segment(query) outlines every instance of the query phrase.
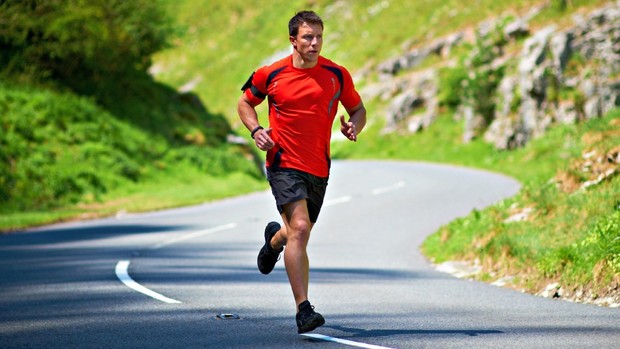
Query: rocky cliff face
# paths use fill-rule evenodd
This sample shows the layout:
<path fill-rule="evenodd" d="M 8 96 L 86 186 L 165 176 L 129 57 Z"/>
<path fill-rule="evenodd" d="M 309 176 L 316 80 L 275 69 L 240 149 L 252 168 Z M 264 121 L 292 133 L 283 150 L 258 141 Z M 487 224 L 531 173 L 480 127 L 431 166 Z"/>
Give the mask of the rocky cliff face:
<path fill-rule="evenodd" d="M 540 10 L 534 9 L 523 17 L 490 21 L 479 25 L 472 40 L 467 32 L 453 34 L 378 65 L 381 80 L 363 90 L 364 98 L 379 98 L 390 103 L 386 111 L 386 132 L 392 132 L 398 129 L 416 132 L 429 126 L 437 116 L 441 83 L 437 68 L 415 69 L 432 54 L 441 56 L 453 65 L 457 64 L 449 60 L 451 49 L 468 42 L 474 47 L 462 67 L 468 73 L 462 80 L 463 95 L 457 108 L 456 117 L 464 121 L 463 139 L 467 142 L 476 137 L 482 137 L 499 149 L 510 149 L 524 145 L 530 140 L 543 134 L 551 125 L 559 123 L 573 123 L 602 116 L 613 108 L 620 106 L 620 1 L 616 1 L 585 16 L 575 16 L 570 27 L 560 29 L 554 24 L 531 33 L 528 23 Z M 516 53 L 504 53 L 507 44 L 518 45 L 518 38 L 524 38 L 521 51 Z M 479 92 L 469 93 L 481 85 L 490 91 L 485 102 Z"/>

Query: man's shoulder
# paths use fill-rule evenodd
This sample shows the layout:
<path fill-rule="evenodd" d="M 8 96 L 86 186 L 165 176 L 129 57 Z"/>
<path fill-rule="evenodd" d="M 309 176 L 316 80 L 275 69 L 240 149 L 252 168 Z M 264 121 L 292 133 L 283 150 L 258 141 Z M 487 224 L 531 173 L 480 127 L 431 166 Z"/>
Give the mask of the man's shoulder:
<path fill-rule="evenodd" d="M 291 55 L 269 64 L 261 67 L 253 74 L 253 81 L 259 86 L 268 87 L 273 79 L 282 71 L 286 68 L 291 65 Z"/>
<path fill-rule="evenodd" d="M 322 56 L 319 56 L 319 59 L 318 64 L 322 66 L 328 66 L 337 68 L 341 69 L 345 69 L 344 66 L 340 65 L 333 61 L 329 59 Z"/>
<path fill-rule="evenodd" d="M 265 70 L 266 72 L 270 72 L 287 67 L 287 66 L 291 65 L 291 55 L 288 56 L 280 59 L 270 64 L 263 66 L 261 69 Z"/>

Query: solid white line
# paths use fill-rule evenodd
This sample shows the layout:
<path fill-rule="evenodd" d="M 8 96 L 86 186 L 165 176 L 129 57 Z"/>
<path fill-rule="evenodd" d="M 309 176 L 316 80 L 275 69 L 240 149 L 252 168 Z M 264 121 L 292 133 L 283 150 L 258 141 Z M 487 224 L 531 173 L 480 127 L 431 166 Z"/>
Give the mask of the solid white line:
<path fill-rule="evenodd" d="M 231 229 L 237 226 L 236 222 L 218 226 L 208 229 L 199 231 L 189 234 L 180 236 L 176 238 L 170 239 L 158 244 L 151 247 L 150 249 L 153 250 L 168 246 L 172 244 L 187 240 L 201 236 L 206 235 L 224 230 Z"/>
<path fill-rule="evenodd" d="M 375 195 L 377 195 L 396 190 L 405 186 L 405 182 L 404 181 L 400 181 L 388 187 L 379 188 L 372 190 L 372 194 Z"/>
<path fill-rule="evenodd" d="M 323 205 L 325 207 L 340 204 L 345 203 L 351 201 L 352 197 L 350 196 L 344 196 L 342 197 L 326 201 Z"/>
<path fill-rule="evenodd" d="M 351 346 L 355 347 L 373 349 L 392 349 L 392 348 L 374 345 L 357 342 L 332 337 L 318 334 L 301 334 L 305 336 L 326 341 L 334 342 Z"/>
<path fill-rule="evenodd" d="M 131 278 L 128 273 L 129 261 L 119 261 L 116 266 L 115 271 L 118 278 L 121 282 L 130 288 L 136 291 L 144 294 L 157 300 L 167 303 L 174 304 L 178 304 L 182 302 L 164 296 L 149 289 L 139 284 L 132 279 Z"/>

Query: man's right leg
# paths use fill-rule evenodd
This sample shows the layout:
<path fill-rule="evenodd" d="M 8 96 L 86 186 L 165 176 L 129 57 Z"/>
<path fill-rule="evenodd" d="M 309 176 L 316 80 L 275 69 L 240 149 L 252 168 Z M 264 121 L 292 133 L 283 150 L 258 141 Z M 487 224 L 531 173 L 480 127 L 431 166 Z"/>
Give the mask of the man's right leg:
<path fill-rule="evenodd" d="M 284 205 L 284 210 L 282 214 L 282 218 L 285 225 L 276 234 L 271 241 L 272 248 L 279 249 L 286 244 L 286 249 L 284 253 L 284 258 L 285 266 L 291 287 L 295 300 L 297 306 L 308 299 L 309 270 L 309 262 L 306 249 L 313 224 L 310 221 L 305 199 Z"/>

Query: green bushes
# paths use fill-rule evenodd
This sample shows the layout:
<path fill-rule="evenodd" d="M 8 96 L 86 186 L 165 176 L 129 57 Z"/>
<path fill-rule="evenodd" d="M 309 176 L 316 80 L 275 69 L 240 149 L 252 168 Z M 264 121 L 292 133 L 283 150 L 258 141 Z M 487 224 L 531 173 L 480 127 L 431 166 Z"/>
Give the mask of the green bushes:
<path fill-rule="evenodd" d="M 147 138 L 143 133 L 127 124 L 119 121 L 98 107 L 90 100 L 70 94 L 61 94 L 29 88 L 12 88 L 0 84 L 0 143 L 2 147 L 0 168 L 2 191 L 0 195 L 3 211 L 12 209 L 43 208 L 79 201 L 86 195 L 97 197 L 118 182 L 138 180 L 141 175 L 141 165 L 157 156 L 157 150 L 166 146 L 162 142 Z"/>
<path fill-rule="evenodd" d="M 213 148 L 206 152 L 202 148 L 186 146 L 184 147 L 178 147 L 172 150 L 166 155 L 165 160 L 172 163 L 183 162 L 192 166 L 203 172 L 213 176 L 223 176 L 235 172 L 242 172 L 260 178 L 261 174 L 258 169 L 252 162 L 245 159 L 240 151 L 235 151 L 229 147 Z"/>
<path fill-rule="evenodd" d="M 70 207 L 75 204 L 110 200 L 105 195 L 114 191 L 117 198 L 130 193 L 138 187 L 146 188 L 150 182 L 177 181 L 176 169 L 211 178 L 233 176 L 238 172 L 243 177 L 259 178 L 261 173 L 252 160 L 248 160 L 247 149 L 226 144 L 226 136 L 233 132 L 223 115 L 210 113 L 195 93 L 180 94 L 173 88 L 157 82 L 147 73 L 152 54 L 166 47 L 181 27 L 171 21 L 164 0 L 92 0 L 31 0 L 23 1 L 9 0 L 0 2 L 0 76 L 5 82 L 0 84 L 0 213 L 12 214 Z"/>
<path fill-rule="evenodd" d="M 444 67 L 439 70 L 439 100 L 441 104 L 455 111 L 461 103 L 465 88 L 463 82 L 467 79 L 468 71 L 466 67 L 462 64 L 455 67 L 446 68 Z"/>
<path fill-rule="evenodd" d="M 226 145 L 218 138 L 217 146 L 170 139 L 144 130 L 126 121 L 121 121 L 94 104 L 92 100 L 69 93 L 64 94 L 32 88 L 16 88 L 0 84 L 0 212 L 45 209 L 81 202 L 95 201 L 108 191 L 140 181 L 148 181 L 150 177 L 167 170 L 173 171 L 180 162 L 197 169 L 206 175 L 223 176 L 239 172 L 258 178 L 262 175 L 252 161 L 245 158 L 239 146 Z M 196 123 L 200 126 L 203 114 Z"/>
<path fill-rule="evenodd" d="M 80 91 L 89 90 L 100 81 L 121 76 L 132 70 L 145 71 L 150 64 L 152 54 L 167 46 L 170 39 L 174 32 L 172 22 L 165 12 L 161 1 L 143 0 L 126 1 L 122 0 L 10 0 L 0 3 L 0 64 L 3 70 L 13 73 L 22 73 L 40 78 L 52 78 Z"/>

